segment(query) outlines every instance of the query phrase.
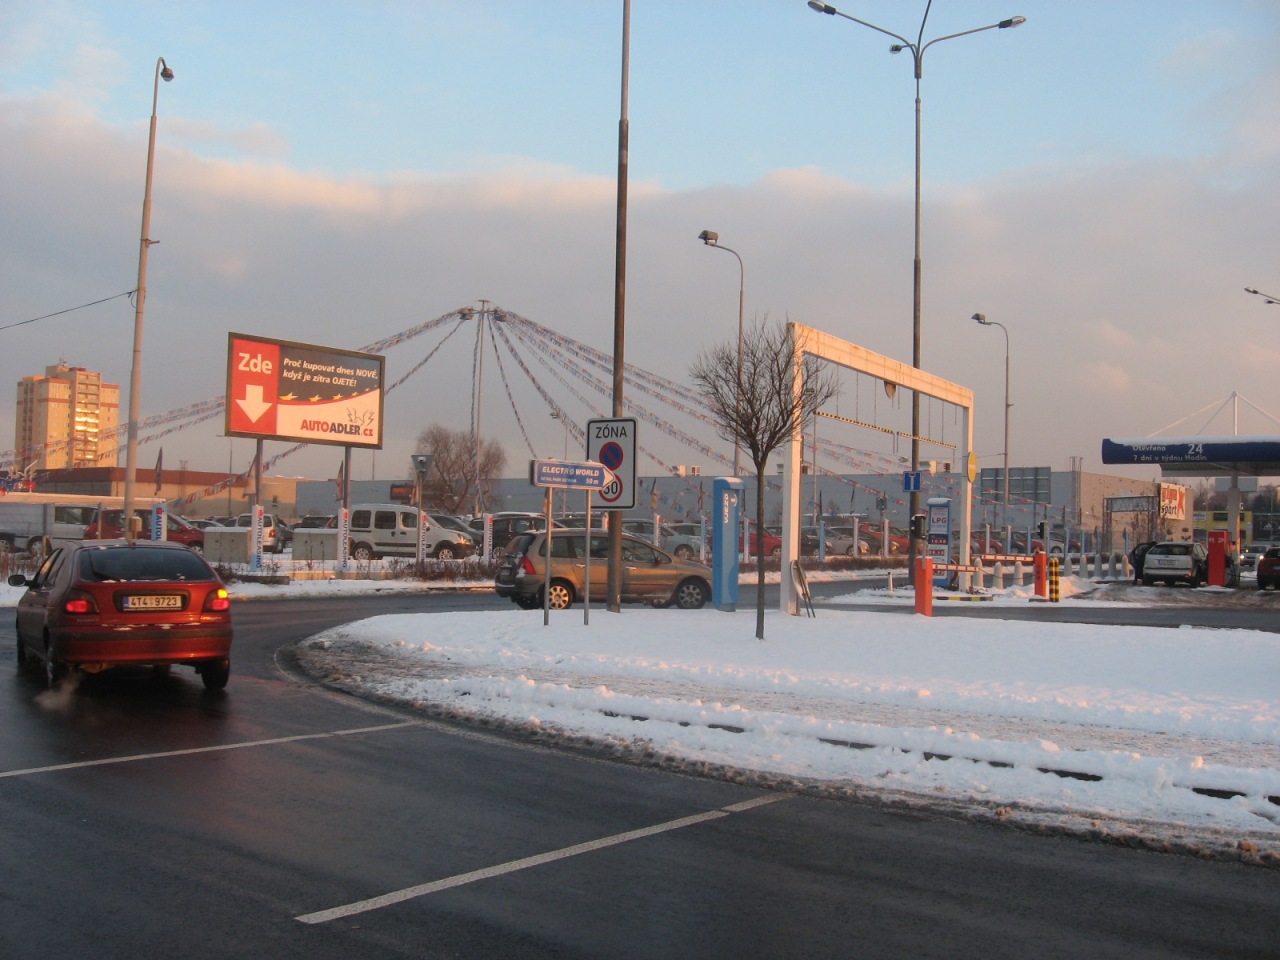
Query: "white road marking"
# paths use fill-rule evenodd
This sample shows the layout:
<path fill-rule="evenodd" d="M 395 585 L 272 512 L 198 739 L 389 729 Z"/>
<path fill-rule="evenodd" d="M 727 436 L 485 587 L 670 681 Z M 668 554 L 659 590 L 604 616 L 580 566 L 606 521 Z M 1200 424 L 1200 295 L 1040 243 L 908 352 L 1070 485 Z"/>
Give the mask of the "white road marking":
<path fill-rule="evenodd" d="M 376 897 L 299 916 L 294 919 L 307 924 L 317 924 L 370 911 L 455 887 L 499 876 L 620 844 L 717 819 L 791 797 L 791 794 L 771 794 L 702 813 L 524 858 L 439 880 L 398 890 Z"/>
<path fill-rule="evenodd" d="M 349 736 L 419 726 L 418 722 L 406 721 L 398 723 L 292 736 L 187 749 L 100 759 L 5 771 L 0 771 L 0 779 L 114 764 L 127 763 L 144 760 L 184 756 L 206 753 L 275 745 L 317 739 Z"/>

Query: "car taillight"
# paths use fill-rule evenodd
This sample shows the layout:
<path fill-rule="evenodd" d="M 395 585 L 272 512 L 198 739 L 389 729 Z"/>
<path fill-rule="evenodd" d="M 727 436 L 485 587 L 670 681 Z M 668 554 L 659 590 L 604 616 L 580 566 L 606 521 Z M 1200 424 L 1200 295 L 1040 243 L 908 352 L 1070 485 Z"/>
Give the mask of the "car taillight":
<path fill-rule="evenodd" d="M 92 595 L 83 591 L 71 590 L 64 601 L 63 607 L 64 613 L 79 615 L 94 614 L 98 613 L 98 608 L 95 600 Z"/>
<path fill-rule="evenodd" d="M 520 571 L 524 574 L 528 575 L 532 575 L 536 573 L 536 571 L 530 560 L 527 556 L 522 555 L 519 562 Z"/>
<path fill-rule="evenodd" d="M 220 588 L 209 593 L 204 606 L 205 612 L 224 612 L 230 609 L 230 601 L 228 593 L 225 588 Z"/>

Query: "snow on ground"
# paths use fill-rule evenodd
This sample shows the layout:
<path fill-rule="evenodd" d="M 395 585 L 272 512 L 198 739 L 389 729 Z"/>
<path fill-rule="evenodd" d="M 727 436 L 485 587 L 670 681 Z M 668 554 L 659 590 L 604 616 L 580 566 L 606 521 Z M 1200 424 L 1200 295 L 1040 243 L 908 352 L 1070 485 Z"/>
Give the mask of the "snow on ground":
<path fill-rule="evenodd" d="M 768 612 L 765 642 L 754 639 L 755 609 L 682 611 L 628 606 L 618 615 L 595 607 L 586 626 L 581 606 L 543 616 L 494 598 L 492 610 L 380 616 L 336 628 L 300 645 L 302 667 L 331 685 L 422 709 L 431 715 L 460 716 L 625 759 L 828 795 L 943 809 L 1032 828 L 1280 865 L 1280 635 L 1258 631 L 1106 626 L 910 615 L 912 593 L 901 587 L 852 592 L 846 600 L 873 609 L 818 609 L 815 619 Z M 233 597 L 310 597 L 373 591 L 422 591 L 414 581 L 316 580 L 280 585 L 232 584 Z M 1262 595 L 1228 591 L 1125 587 L 1117 591 L 1137 604 L 1242 601 Z M 1064 580 L 1063 604 L 1114 604 L 1084 580 Z M 984 602 L 1035 609 L 1029 589 L 1011 588 Z"/>

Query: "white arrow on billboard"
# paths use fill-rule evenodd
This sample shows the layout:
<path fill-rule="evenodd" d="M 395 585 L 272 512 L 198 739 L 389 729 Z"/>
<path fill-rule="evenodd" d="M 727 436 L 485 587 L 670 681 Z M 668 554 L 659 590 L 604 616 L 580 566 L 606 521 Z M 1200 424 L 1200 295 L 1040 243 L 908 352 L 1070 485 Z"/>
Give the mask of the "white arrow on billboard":
<path fill-rule="evenodd" d="M 245 387 L 245 398 L 236 400 L 237 404 L 252 421 L 256 421 L 271 408 L 272 404 L 263 400 L 263 387 L 259 385 L 247 385 Z"/>

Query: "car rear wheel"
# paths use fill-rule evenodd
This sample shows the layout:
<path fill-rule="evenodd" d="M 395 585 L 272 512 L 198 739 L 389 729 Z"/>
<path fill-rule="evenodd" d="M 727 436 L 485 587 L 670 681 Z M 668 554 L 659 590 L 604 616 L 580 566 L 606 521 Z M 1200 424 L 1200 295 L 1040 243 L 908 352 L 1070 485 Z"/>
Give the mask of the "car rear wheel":
<path fill-rule="evenodd" d="M 352 548 L 352 557 L 356 560 L 362 562 L 368 562 L 375 559 L 375 554 L 372 548 L 369 544 L 359 543 Z"/>
<path fill-rule="evenodd" d="M 435 554 L 436 560 L 451 560 L 456 559 L 456 555 L 453 544 L 449 543 L 443 543 L 437 547 Z"/>
<path fill-rule="evenodd" d="M 66 664 L 58 660 L 51 646 L 46 644 L 44 660 L 46 685 L 50 689 L 54 689 L 68 675 L 68 668 Z"/>
<path fill-rule="evenodd" d="M 708 591 L 704 583 L 694 578 L 680 583 L 675 592 L 675 603 L 681 609 L 699 609 L 705 605 Z"/>
<path fill-rule="evenodd" d="M 572 605 L 574 598 L 573 586 L 564 580 L 555 580 L 550 584 L 549 603 L 550 609 L 565 609 Z"/>
<path fill-rule="evenodd" d="M 678 558 L 686 560 L 690 558 L 693 554 L 692 548 L 686 544 L 681 544 L 675 548 L 674 555 Z"/>
<path fill-rule="evenodd" d="M 229 658 L 224 658 L 208 661 L 201 666 L 200 672 L 204 687 L 208 690 L 215 691 L 224 689 L 229 681 L 230 669 L 230 663 Z"/>

